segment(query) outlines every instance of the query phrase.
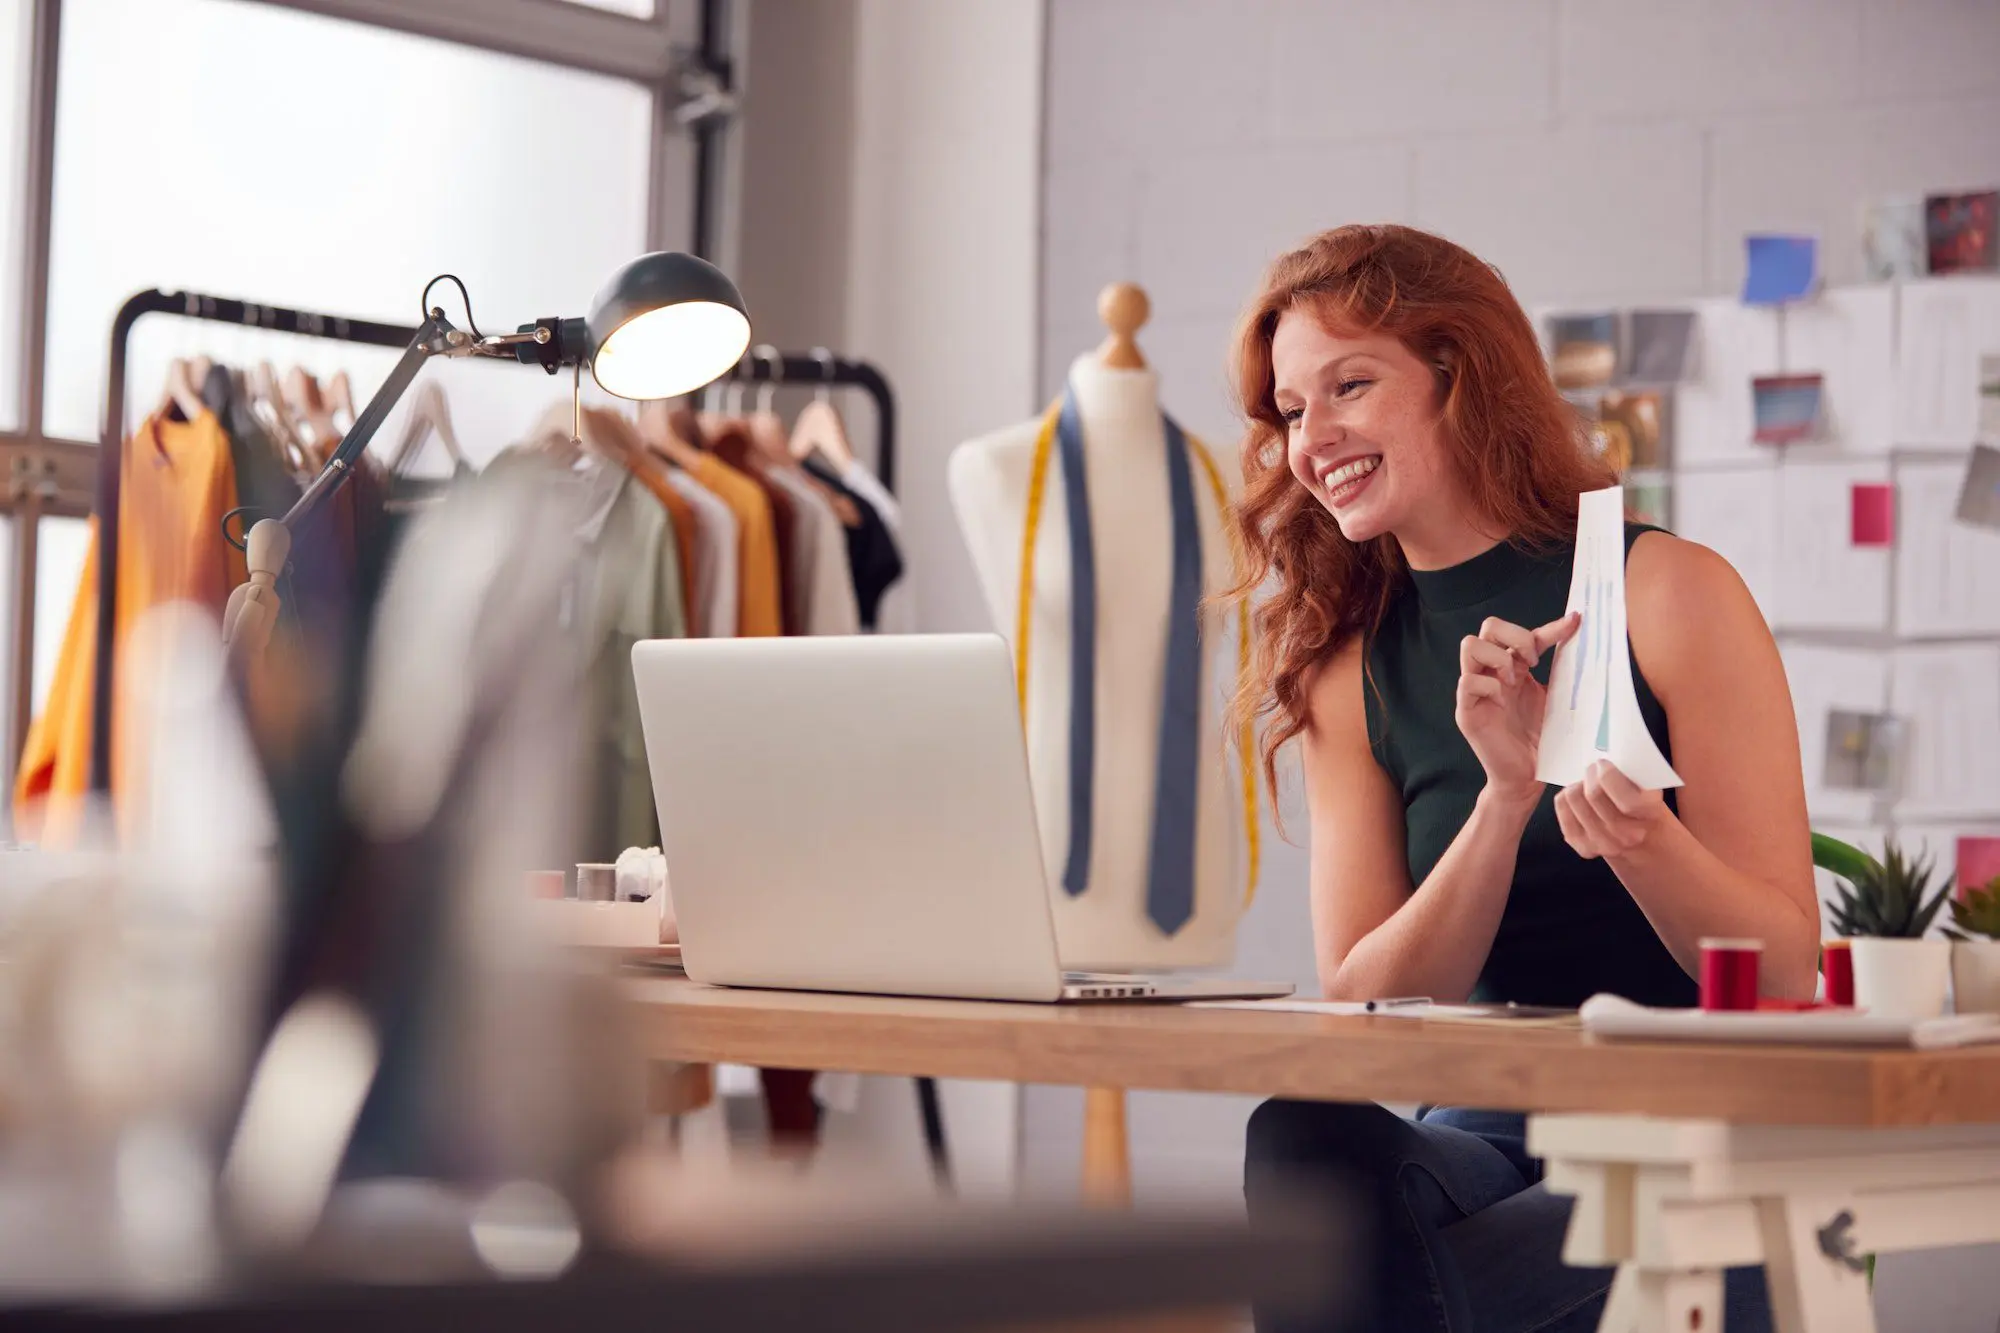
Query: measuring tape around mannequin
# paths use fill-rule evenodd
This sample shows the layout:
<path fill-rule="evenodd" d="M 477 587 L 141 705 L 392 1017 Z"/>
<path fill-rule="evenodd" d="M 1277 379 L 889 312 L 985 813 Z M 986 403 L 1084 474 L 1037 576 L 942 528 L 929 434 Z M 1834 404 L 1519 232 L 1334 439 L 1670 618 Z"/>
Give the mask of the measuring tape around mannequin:
<path fill-rule="evenodd" d="M 1048 473 L 1063 423 L 1063 411 L 1069 396 L 1069 390 L 1050 407 L 1041 424 L 1032 459 L 1021 552 L 1015 648 L 1017 686 L 1024 727 L 1027 719 L 1030 648 L 1035 581 L 1035 555 L 1045 503 Z M 1245 902 L 1253 901 L 1260 871 L 1260 837 L 1252 727 L 1246 722 L 1238 735 L 1241 799 L 1246 837 L 1248 881 Z M 1176 439 L 1184 441 L 1187 451 L 1200 463 L 1235 558 L 1236 539 L 1222 476 L 1211 454 L 1199 440 L 1183 432 L 1168 419 L 1167 436 L 1170 448 Z M 1251 657 L 1250 616 L 1247 601 L 1238 608 L 1238 671 L 1248 672 Z"/>

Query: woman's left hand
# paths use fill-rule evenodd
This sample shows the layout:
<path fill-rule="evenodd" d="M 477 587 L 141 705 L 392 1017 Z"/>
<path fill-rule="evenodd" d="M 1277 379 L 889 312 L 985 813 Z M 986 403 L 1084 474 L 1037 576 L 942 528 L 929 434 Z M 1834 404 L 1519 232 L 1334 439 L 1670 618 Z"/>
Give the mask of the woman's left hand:
<path fill-rule="evenodd" d="M 1554 807 L 1567 844 L 1585 859 L 1618 857 L 1637 851 L 1671 815 L 1659 790 L 1640 788 L 1608 761 L 1593 762 L 1583 781 L 1564 788 L 1556 795 Z"/>

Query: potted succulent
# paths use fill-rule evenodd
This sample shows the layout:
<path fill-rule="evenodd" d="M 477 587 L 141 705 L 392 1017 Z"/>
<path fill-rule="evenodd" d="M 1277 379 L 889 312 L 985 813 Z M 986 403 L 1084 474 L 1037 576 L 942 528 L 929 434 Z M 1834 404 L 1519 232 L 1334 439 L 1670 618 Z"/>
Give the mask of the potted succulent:
<path fill-rule="evenodd" d="M 1969 888 L 1950 904 L 1952 923 L 1945 931 L 1953 939 L 1951 971 L 1957 1012 L 2000 1012 L 2000 876 L 1982 888 Z"/>
<path fill-rule="evenodd" d="M 1880 861 L 1851 846 L 1816 834 L 1814 838 L 1815 861 L 1842 880 L 1829 904 L 1835 932 L 1851 939 L 1856 1006 L 1874 1014 L 1916 1020 L 1938 1017 L 1944 1012 L 1951 971 L 1952 941 L 1924 938 L 1949 895 L 1949 880 L 1933 889 L 1934 863 L 1930 856 L 1906 856 L 1893 839 L 1886 840 Z"/>

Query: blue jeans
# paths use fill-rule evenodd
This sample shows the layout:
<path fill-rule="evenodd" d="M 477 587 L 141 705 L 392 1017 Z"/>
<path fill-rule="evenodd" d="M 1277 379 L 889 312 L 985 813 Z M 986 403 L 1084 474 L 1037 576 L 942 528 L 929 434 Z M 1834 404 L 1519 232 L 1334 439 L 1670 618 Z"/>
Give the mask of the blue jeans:
<path fill-rule="evenodd" d="M 1271 1100 L 1252 1114 L 1246 1137 L 1246 1198 L 1251 1212 L 1317 1186 L 1337 1191 L 1359 1208 L 1374 1244 L 1366 1291 L 1345 1293 L 1367 1307 L 1361 1320 L 1257 1310 L 1258 1333 L 1306 1333 L 1326 1329 L 1393 1333 L 1591 1333 L 1598 1325 L 1614 1270 L 1569 1267 L 1559 1257 L 1572 1201 L 1546 1191 L 1539 1163 L 1525 1152 L 1525 1117 L 1515 1113 L 1458 1108 L 1425 1108 L 1411 1121 L 1373 1104 L 1332 1104 Z M 1726 1333 L 1769 1333 L 1772 1324 L 1761 1267 L 1730 1270 L 1725 1279 Z"/>

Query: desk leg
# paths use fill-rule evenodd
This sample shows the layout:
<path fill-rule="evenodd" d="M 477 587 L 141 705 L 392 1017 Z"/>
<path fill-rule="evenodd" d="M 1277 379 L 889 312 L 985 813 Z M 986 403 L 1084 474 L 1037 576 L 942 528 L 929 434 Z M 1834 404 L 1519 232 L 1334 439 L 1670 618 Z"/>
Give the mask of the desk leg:
<path fill-rule="evenodd" d="M 1085 1104 L 1082 1175 L 1083 1195 L 1088 1202 L 1114 1207 L 1127 1207 L 1131 1201 L 1131 1183 L 1125 1095 L 1121 1088 L 1086 1088 Z"/>
<path fill-rule="evenodd" d="M 1642 1269 L 1632 1262 L 1620 1265 L 1599 1326 L 1599 1333 L 1715 1333 L 1723 1328 L 1723 1280 L 1719 1269 L 1670 1272 Z"/>
<path fill-rule="evenodd" d="M 1854 1215 L 1854 1198 L 1820 1191 L 1804 1191 L 1781 1198 L 1760 1200 L 1758 1209 L 1776 1333 L 1875 1333 L 1871 1292 L 1857 1254 L 1851 1263 L 1827 1255 L 1820 1239 L 1829 1219 Z"/>

